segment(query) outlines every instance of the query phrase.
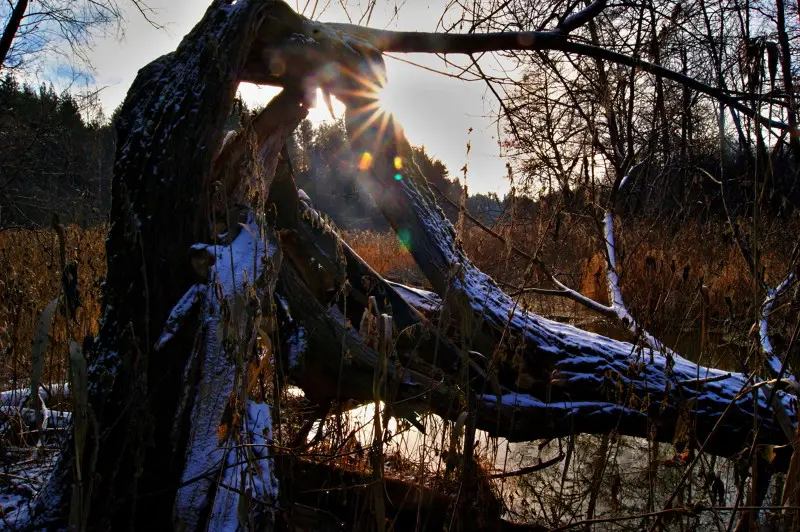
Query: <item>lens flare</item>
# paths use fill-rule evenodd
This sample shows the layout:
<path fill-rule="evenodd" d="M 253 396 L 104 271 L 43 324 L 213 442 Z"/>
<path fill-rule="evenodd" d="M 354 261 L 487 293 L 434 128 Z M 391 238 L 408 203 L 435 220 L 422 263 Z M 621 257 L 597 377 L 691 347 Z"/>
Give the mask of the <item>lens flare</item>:
<path fill-rule="evenodd" d="M 364 151 L 360 157 L 358 167 L 360 171 L 368 171 L 372 166 L 373 158 L 371 153 Z"/>
<path fill-rule="evenodd" d="M 386 142 L 396 142 L 401 140 L 403 136 L 401 127 L 393 117 L 394 104 L 403 101 L 403 94 L 397 94 L 395 90 L 389 90 L 386 82 L 385 69 L 382 62 L 367 62 L 355 71 L 343 69 L 340 74 L 350 78 L 349 83 L 351 88 L 340 92 L 342 101 L 350 100 L 352 106 L 349 110 L 350 120 L 357 125 L 348 133 L 352 142 L 363 137 L 375 145 L 366 149 L 376 155 L 385 151 L 383 148 Z M 401 171 L 403 160 L 394 160 L 395 170 Z"/>
<path fill-rule="evenodd" d="M 397 233 L 399 244 L 401 248 L 406 250 L 411 251 L 411 235 L 409 230 L 405 229 L 400 229 Z"/>

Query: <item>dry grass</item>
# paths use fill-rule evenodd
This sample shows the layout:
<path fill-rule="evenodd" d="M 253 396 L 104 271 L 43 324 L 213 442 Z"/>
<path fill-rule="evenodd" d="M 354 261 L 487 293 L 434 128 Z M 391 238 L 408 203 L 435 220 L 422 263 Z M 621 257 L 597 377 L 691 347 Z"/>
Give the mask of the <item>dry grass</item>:
<path fill-rule="evenodd" d="M 347 231 L 342 233 L 343 238 L 361 258 L 365 260 L 378 274 L 398 277 L 405 280 L 414 281 L 420 277 L 419 269 L 408 250 L 394 233 L 366 231 Z"/>
<path fill-rule="evenodd" d="M 60 264 L 58 244 L 53 230 L 0 230 L 0 352 L 0 387 L 7 388 L 13 385 L 26 386 L 30 371 L 31 344 L 39 315 L 46 305 L 60 294 Z M 77 261 L 78 267 L 79 287 L 82 305 L 77 311 L 76 318 L 69 324 L 72 337 L 80 343 L 86 335 L 96 334 L 100 308 L 100 289 L 106 270 L 104 237 L 106 232 L 105 228 L 83 229 L 71 225 L 66 230 L 67 261 Z M 43 377 L 43 383 L 64 381 L 66 376 L 68 351 L 67 323 L 65 317 L 58 311 L 50 332 L 50 345 L 47 353 Z"/>
<path fill-rule="evenodd" d="M 711 304 L 718 313 L 727 310 L 725 297 L 741 305 L 754 297 L 754 282 L 745 262 L 730 235 L 727 223 L 720 221 L 703 223 L 687 221 L 676 229 L 650 222 L 625 221 L 617 224 L 616 231 L 621 278 L 623 289 L 632 301 L 646 300 L 653 304 L 661 297 L 660 308 L 671 312 L 691 304 L 702 285 L 709 294 Z M 537 256 L 568 285 L 607 305 L 605 278 L 604 241 L 596 225 L 587 220 L 573 219 L 561 223 L 559 233 L 555 234 L 552 225 L 537 221 L 517 224 L 510 233 L 504 226 L 493 228 L 507 238 L 510 234 L 514 246 Z M 505 245 L 479 228 L 470 226 L 462 238 L 466 252 L 479 267 L 506 285 L 549 286 L 543 272 L 534 270 L 525 280 L 524 275 L 529 265 L 527 261 L 509 253 Z M 751 239 L 760 245 L 760 263 L 768 283 L 774 286 L 785 277 L 792 243 L 785 238 L 785 234 L 795 234 L 799 228 L 796 222 L 789 222 Z"/>
<path fill-rule="evenodd" d="M 701 310 L 700 286 L 709 294 L 710 313 L 721 320 L 740 321 L 744 334 L 752 323 L 754 294 L 752 279 L 735 245 L 726 234 L 726 224 L 686 223 L 674 230 L 650 223 L 626 222 L 617 226 L 623 286 L 627 303 L 641 321 L 656 332 L 697 327 Z M 43 308 L 60 293 L 58 246 L 54 232 L 47 230 L 0 230 L 0 350 L 0 387 L 7 388 L 13 383 L 25 384 L 30 368 L 30 348 L 37 319 Z M 597 228 L 586 222 L 567 220 L 554 236 L 552 225 L 536 220 L 527 224 L 519 223 L 511 233 L 514 244 L 529 252 L 539 250 L 546 263 L 570 285 L 601 302 L 605 302 L 605 267 Z M 66 231 L 68 259 L 77 261 L 82 305 L 71 328 L 73 338 L 80 342 L 85 335 L 96 334 L 100 308 L 100 288 L 106 272 L 104 239 L 106 228 L 82 229 L 72 226 Z M 380 274 L 411 284 L 426 285 L 425 280 L 408 250 L 395 234 L 366 231 L 342 233 L 349 245 Z M 526 262 L 508 254 L 505 246 L 478 228 L 469 226 L 462 238 L 464 248 L 477 265 L 513 291 L 512 286 L 549 286 L 542 272 L 535 271 L 525 280 Z M 763 233 L 760 244 L 764 252 L 761 257 L 769 283 L 777 283 L 788 258 L 781 235 L 796 234 L 798 228 L 789 223 L 784 229 Z M 66 374 L 67 336 L 65 318 L 58 314 L 51 332 L 51 343 L 45 369 L 44 382 L 62 380 Z M 507 236 L 510 231 L 499 228 Z"/>
<path fill-rule="evenodd" d="M 756 308 L 762 303 L 764 295 L 756 286 L 746 263 L 730 235 L 726 224 L 687 222 L 674 231 L 649 224 L 631 224 L 619 232 L 623 254 L 623 288 L 641 312 L 657 321 L 667 321 L 670 315 L 699 316 L 704 304 L 710 317 L 731 321 L 743 320 L 752 325 Z M 785 278 L 792 243 L 785 239 L 785 234 L 796 234 L 797 228 L 789 221 L 780 231 L 765 232 L 750 240 L 760 246 L 759 261 L 768 284 L 775 286 Z"/>
<path fill-rule="evenodd" d="M 15 229 L 0 231 L 0 307 L 0 388 L 5 389 L 17 385 L 26 387 L 30 372 L 31 345 L 38 318 L 45 306 L 60 293 L 60 270 L 58 244 L 55 233 L 51 230 L 34 230 Z M 80 343 L 86 335 L 96 335 L 100 310 L 101 285 L 106 275 L 105 247 L 104 242 L 106 228 L 81 229 L 71 225 L 66 231 L 67 260 L 77 260 L 80 292 L 82 304 L 69 328 L 73 338 Z M 411 281 L 418 280 L 420 275 L 412 257 L 394 234 L 364 231 L 344 233 L 344 237 L 359 255 L 380 273 Z M 50 335 L 50 345 L 46 357 L 44 383 L 63 381 L 66 376 L 68 345 L 66 321 L 62 313 L 57 313 Z"/>

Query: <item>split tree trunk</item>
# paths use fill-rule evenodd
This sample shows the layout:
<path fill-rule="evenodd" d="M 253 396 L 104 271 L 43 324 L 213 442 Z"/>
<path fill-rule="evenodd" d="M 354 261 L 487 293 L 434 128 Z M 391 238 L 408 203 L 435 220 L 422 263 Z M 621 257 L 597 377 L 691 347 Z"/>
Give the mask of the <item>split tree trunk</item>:
<path fill-rule="evenodd" d="M 107 242 L 108 275 L 104 290 L 104 311 L 99 334 L 89 348 L 89 397 L 91 428 L 80 460 L 82 484 L 75 490 L 74 453 L 65 452 L 49 483 L 37 500 L 40 522 L 65 524 L 72 497 L 80 497 L 78 518 L 73 511 L 73 524 L 92 529 L 172 529 L 175 496 L 181 482 L 193 432 L 191 408 L 195 398 L 185 396 L 184 373 L 199 334 L 200 305 L 189 306 L 183 324 L 159 350 L 155 347 L 175 306 L 195 283 L 209 283 L 191 268 L 190 245 L 212 241 L 212 218 L 217 210 L 212 164 L 225 134 L 224 127 L 254 41 L 264 44 L 285 37 L 286 27 L 275 23 L 289 7 L 275 0 L 242 0 L 232 3 L 216 0 L 175 51 L 152 62 L 139 72 L 121 109 L 117 128 L 118 138 L 112 196 L 111 227 Z M 209 520 L 213 501 L 205 501 L 199 520 Z M 202 380 L 207 367 L 190 376 Z"/>
<path fill-rule="evenodd" d="M 214 422 L 226 431 L 237 426 L 220 418 L 226 409 L 219 395 L 242 378 L 229 358 L 246 358 L 260 308 L 245 310 L 256 301 L 263 308 L 277 275 L 291 374 L 311 398 L 373 401 L 372 379 L 379 357 L 347 322 L 356 323 L 370 295 L 381 294 L 382 310 L 393 313 L 400 337 L 388 371 L 387 401 L 399 416 L 427 409 L 454 420 L 466 409 L 481 429 L 516 441 L 613 430 L 646 438 L 654 425 L 659 441 L 672 441 L 681 420 L 693 419 L 696 432 L 684 443 L 708 442 L 708 452 L 730 457 L 747 445 L 755 407 L 746 376 L 709 369 L 552 322 L 523 310 L 468 260 L 414 163 L 402 132 L 393 120 L 371 122 L 364 108 L 374 103 L 335 80 L 333 90 L 347 104 L 347 130 L 355 151 L 371 153 L 374 166 L 363 177 L 374 181 L 378 205 L 395 230 L 407 240 L 413 256 L 440 297 L 428 296 L 409 304 L 411 294 L 380 279 L 320 221 L 318 214 L 299 205 L 291 176 L 271 182 L 283 136 L 302 113 L 303 81 L 329 58 L 369 57 L 360 74 L 370 80 L 380 69 L 380 56 L 350 45 L 320 24 L 306 24 L 281 1 L 239 0 L 234 5 L 217 0 L 176 51 L 157 60 L 140 71 L 121 112 L 113 194 L 104 315 L 99 336 L 89 348 L 91 426 L 76 490 L 72 456 L 67 452 L 39 500 L 43 524 L 63 523 L 72 493 L 79 498 L 80 525 L 95 528 L 203 528 L 221 523 L 215 500 L 219 488 L 205 477 L 221 474 L 228 457 L 213 460 L 195 477 L 188 472 L 205 453 L 217 457 L 228 436 L 213 437 Z M 255 77 L 290 87 L 277 106 L 288 111 L 282 118 L 252 124 L 258 147 L 257 166 L 266 170 L 253 191 L 259 203 L 268 196 L 275 207 L 284 263 L 278 266 L 276 249 L 235 255 L 230 200 L 247 198 L 237 179 L 254 167 L 241 166 L 244 140 L 236 141 L 214 165 L 238 81 Z M 222 276 L 222 262 L 198 277 L 191 264 L 190 245 L 211 241 L 222 217 L 233 247 L 221 255 L 237 273 L 219 302 L 208 275 Z M 249 274 L 263 273 L 254 298 L 236 299 L 247 263 L 262 256 L 272 257 L 273 269 L 252 266 Z M 757 410 L 764 423 L 758 443 L 786 443 L 761 391 Z M 212 311 L 219 325 L 226 304 L 242 334 L 211 337 L 201 326 Z M 264 71 L 264 59 L 279 66 L 284 80 Z M 796 425 L 798 412 L 788 396 L 779 394 Z M 230 350 L 217 346 L 221 337 L 241 342 Z M 335 297 L 348 279 L 347 306 Z M 243 520 L 254 514 L 247 506 L 233 505 Z M 231 402 L 249 409 L 247 393 Z M 438 299 L 442 312 L 430 312 Z M 310 267 L 310 257 L 325 268 Z"/>

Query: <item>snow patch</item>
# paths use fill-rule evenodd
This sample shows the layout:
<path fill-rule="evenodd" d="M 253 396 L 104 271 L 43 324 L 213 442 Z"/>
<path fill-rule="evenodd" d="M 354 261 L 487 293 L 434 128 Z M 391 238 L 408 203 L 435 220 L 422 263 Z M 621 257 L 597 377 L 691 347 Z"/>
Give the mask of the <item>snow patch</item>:
<path fill-rule="evenodd" d="M 175 505 L 176 520 L 189 529 L 197 528 L 204 508 L 210 503 L 213 509 L 208 526 L 209 530 L 237 530 L 240 526 L 237 520 L 240 497 L 245 496 L 269 505 L 276 502 L 277 483 L 274 476 L 272 459 L 267 446 L 272 429 L 268 405 L 247 402 L 240 436 L 220 432 L 225 411 L 231 404 L 231 398 L 241 394 L 236 388 L 236 350 L 248 345 L 255 330 L 245 330 L 243 322 L 227 328 L 222 320 L 226 309 L 241 310 L 243 296 L 253 291 L 253 282 L 262 275 L 264 263 L 278 252 L 278 244 L 259 237 L 260 231 L 251 214 L 246 225 L 229 246 L 213 245 L 206 247 L 217 258 L 211 272 L 213 282 L 202 286 L 205 290 L 201 311 L 204 318 L 205 336 L 205 350 L 202 362 L 202 375 L 195 394 L 183 481 L 186 485 L 179 489 Z M 248 321 L 245 310 L 239 313 L 238 321 Z M 208 498 L 216 492 L 213 502 Z"/>
<path fill-rule="evenodd" d="M 288 340 L 289 351 L 288 358 L 289 370 L 294 369 L 299 363 L 307 348 L 306 334 L 304 328 L 298 325 L 296 332 Z"/>
<path fill-rule="evenodd" d="M 205 296 L 205 285 L 195 284 L 188 290 L 171 311 L 167 319 L 164 329 L 155 346 L 156 351 L 160 350 L 174 335 L 191 312 Z"/>
<path fill-rule="evenodd" d="M 442 303 L 439 295 L 433 292 L 412 287 L 387 280 L 387 283 L 407 302 L 412 306 L 420 310 L 431 313 L 440 310 Z"/>

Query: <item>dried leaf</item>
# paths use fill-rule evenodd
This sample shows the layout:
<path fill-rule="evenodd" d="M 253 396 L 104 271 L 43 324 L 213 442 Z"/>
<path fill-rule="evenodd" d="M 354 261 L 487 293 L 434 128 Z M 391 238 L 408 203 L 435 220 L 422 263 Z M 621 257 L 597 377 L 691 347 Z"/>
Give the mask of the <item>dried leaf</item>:
<path fill-rule="evenodd" d="M 54 316 L 58 303 L 58 298 L 55 298 L 46 306 L 39 317 L 32 345 L 31 354 L 31 396 L 32 404 L 37 411 L 36 415 L 37 427 L 41 427 L 43 421 L 40 407 L 40 398 L 38 393 L 44 364 L 44 356 L 48 348 L 50 336 L 49 332 L 52 326 Z"/>
<path fill-rule="evenodd" d="M 764 44 L 767 52 L 768 66 L 770 78 L 770 84 L 774 89 L 775 80 L 777 76 L 777 67 L 779 55 L 777 44 L 773 41 L 768 41 Z"/>
<path fill-rule="evenodd" d="M 218 444 L 222 444 L 227 438 L 228 431 L 228 427 L 227 424 L 222 424 L 217 427 L 217 432 Z"/>
<path fill-rule="evenodd" d="M 761 454 L 764 459 L 771 464 L 775 460 L 776 454 L 774 450 L 774 446 L 770 445 L 765 445 L 761 447 Z"/>

